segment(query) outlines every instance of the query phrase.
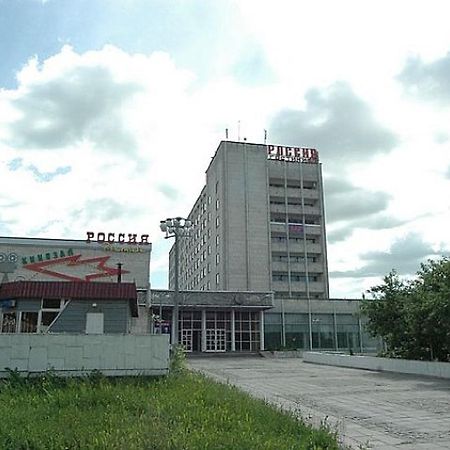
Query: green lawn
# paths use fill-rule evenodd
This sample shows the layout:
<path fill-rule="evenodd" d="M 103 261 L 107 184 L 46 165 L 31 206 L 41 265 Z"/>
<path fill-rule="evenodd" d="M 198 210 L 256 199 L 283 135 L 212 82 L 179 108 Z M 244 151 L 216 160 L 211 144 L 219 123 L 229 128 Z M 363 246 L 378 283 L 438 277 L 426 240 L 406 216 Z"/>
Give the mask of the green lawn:
<path fill-rule="evenodd" d="M 199 375 L 184 372 L 177 375 L 157 379 L 143 378 L 107 379 L 97 376 L 82 380 L 63 379 L 47 376 L 33 381 L 20 379 L 14 375 L 8 380 L 0 383 L 0 449 L 202 449 L 271 449 L 275 450 L 292 449 L 339 449 L 336 439 L 325 430 L 313 430 L 291 416 L 282 413 L 261 401 L 253 399 L 232 387 L 218 384 Z"/>

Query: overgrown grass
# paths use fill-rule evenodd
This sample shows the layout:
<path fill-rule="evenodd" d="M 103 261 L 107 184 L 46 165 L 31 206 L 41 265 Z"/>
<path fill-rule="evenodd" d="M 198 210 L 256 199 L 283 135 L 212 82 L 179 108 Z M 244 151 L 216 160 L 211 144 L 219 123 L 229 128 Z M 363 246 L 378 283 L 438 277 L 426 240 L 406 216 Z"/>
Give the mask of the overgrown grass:
<path fill-rule="evenodd" d="M 22 379 L 12 374 L 8 380 L 0 383 L 0 449 L 162 449 L 253 449 L 339 449 L 335 436 L 326 429 L 314 430 L 295 418 L 248 396 L 234 388 L 218 384 L 199 375 L 183 371 L 175 375 L 159 379 L 141 378 L 107 379 L 97 374 L 82 380 L 56 378 L 50 375 L 37 379 Z"/>

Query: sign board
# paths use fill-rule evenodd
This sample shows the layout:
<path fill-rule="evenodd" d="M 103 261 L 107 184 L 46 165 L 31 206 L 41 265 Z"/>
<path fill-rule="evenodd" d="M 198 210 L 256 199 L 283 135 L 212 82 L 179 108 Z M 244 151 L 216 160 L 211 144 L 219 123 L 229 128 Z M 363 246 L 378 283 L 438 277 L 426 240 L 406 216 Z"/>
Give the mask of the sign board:
<path fill-rule="evenodd" d="M 312 163 L 319 163 L 319 155 L 317 150 L 313 148 L 303 147 L 289 147 L 283 146 L 267 145 L 267 151 L 268 159 L 273 160 L 285 161 L 289 162 Z"/>
<path fill-rule="evenodd" d="M 0 254 L 4 255 L 5 262 L 0 264 L 0 281 L 6 273 L 8 281 L 28 280 L 33 281 L 75 281 L 116 282 L 120 273 L 123 282 L 135 282 L 137 287 L 141 289 L 148 289 L 149 283 L 149 272 L 151 248 L 151 244 L 104 243 L 70 240 L 48 239 L 14 238 L 0 237 Z M 9 256 L 14 255 L 13 262 Z"/>

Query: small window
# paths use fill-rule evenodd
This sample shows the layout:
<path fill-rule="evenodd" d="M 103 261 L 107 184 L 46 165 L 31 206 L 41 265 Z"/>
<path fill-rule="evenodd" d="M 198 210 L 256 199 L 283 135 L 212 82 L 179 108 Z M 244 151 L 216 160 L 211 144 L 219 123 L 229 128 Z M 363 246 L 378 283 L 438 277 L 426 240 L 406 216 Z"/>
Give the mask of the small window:
<path fill-rule="evenodd" d="M 42 309 L 60 309 L 61 301 L 59 298 L 54 299 L 50 298 L 43 298 L 42 301 Z"/>
<path fill-rule="evenodd" d="M 15 312 L 12 312 L 8 313 L 4 313 L 2 318 L 1 327 L 0 331 L 3 333 L 15 333 L 16 329 L 17 317 Z"/>
<path fill-rule="evenodd" d="M 42 311 L 41 320 L 40 332 L 45 332 L 58 315 L 58 312 L 54 311 Z"/>
<path fill-rule="evenodd" d="M 22 333 L 35 333 L 37 332 L 38 320 L 38 313 L 36 312 L 22 312 L 21 314 L 20 331 Z"/>

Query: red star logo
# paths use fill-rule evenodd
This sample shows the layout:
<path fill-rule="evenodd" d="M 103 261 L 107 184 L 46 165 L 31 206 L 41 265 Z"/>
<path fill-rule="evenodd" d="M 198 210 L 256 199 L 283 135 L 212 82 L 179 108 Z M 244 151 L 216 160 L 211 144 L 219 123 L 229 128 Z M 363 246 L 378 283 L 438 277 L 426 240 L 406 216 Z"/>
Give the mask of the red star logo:
<path fill-rule="evenodd" d="M 106 264 L 110 257 L 111 256 L 104 256 L 91 258 L 81 259 L 81 255 L 74 255 L 66 257 L 24 265 L 23 267 L 30 270 L 57 278 L 70 281 L 91 281 L 95 279 L 100 278 L 118 275 L 119 273 L 119 268 L 108 267 Z M 78 266 L 91 266 L 96 264 L 95 268 L 97 272 L 80 276 Z M 129 271 L 121 269 L 121 274 L 129 273 Z M 63 266 L 61 267 L 51 267 L 53 266 Z"/>

